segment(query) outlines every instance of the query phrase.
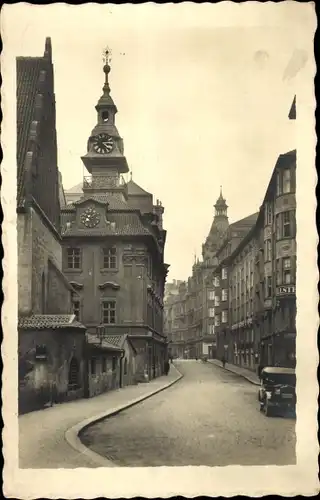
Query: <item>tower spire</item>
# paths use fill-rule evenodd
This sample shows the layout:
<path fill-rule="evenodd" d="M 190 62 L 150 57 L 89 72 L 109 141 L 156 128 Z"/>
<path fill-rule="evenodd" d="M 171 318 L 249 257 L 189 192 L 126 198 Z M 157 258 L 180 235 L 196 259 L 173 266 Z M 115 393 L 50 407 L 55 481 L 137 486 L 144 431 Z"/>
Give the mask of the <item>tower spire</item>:
<path fill-rule="evenodd" d="M 111 60 L 111 53 L 109 48 L 105 48 L 103 52 L 103 59 L 104 65 L 103 70 L 105 74 L 105 82 L 102 90 L 104 94 L 110 94 L 110 89 L 108 76 L 111 70 L 110 64 Z"/>
<path fill-rule="evenodd" d="M 215 205 L 214 204 L 215 210 L 215 216 L 218 217 L 224 216 L 225 218 L 227 215 L 227 211 L 228 205 L 227 205 L 222 193 L 222 185 L 220 185 L 220 194 Z"/>

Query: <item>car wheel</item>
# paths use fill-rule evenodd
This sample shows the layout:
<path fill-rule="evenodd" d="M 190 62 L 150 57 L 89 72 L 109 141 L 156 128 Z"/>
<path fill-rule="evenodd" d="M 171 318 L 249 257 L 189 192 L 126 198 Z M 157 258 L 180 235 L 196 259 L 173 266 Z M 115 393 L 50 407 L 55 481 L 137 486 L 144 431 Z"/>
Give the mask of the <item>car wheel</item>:
<path fill-rule="evenodd" d="M 272 408 L 269 406 L 267 400 L 264 408 L 265 414 L 268 417 L 272 416 Z"/>

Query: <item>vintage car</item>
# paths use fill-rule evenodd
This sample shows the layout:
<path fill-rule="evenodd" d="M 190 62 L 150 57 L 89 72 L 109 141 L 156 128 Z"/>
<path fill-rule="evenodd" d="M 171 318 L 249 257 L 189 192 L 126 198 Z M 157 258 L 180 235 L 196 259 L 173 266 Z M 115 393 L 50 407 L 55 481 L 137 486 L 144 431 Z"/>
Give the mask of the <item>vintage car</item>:
<path fill-rule="evenodd" d="M 266 416 L 290 414 L 295 414 L 296 400 L 296 377 L 294 368 L 276 367 L 265 367 L 261 372 L 261 386 L 259 390 L 258 397 L 260 404 L 260 411 L 264 412 Z"/>

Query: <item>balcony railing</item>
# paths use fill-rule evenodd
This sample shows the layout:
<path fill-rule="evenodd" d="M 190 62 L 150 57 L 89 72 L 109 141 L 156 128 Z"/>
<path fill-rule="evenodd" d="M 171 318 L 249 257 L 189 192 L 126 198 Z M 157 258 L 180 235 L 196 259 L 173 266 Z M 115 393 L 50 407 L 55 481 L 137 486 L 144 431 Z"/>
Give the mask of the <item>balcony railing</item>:
<path fill-rule="evenodd" d="M 83 189 L 94 189 L 115 188 L 122 188 L 126 186 L 126 182 L 123 176 L 113 175 L 101 175 L 97 176 L 83 176 Z"/>

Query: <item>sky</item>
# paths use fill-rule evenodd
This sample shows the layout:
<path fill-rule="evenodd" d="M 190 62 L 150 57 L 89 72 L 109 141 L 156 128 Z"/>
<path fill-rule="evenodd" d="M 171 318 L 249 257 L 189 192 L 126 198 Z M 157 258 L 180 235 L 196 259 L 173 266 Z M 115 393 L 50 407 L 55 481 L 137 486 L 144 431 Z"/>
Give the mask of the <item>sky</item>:
<path fill-rule="evenodd" d="M 125 154 L 135 182 L 161 200 L 165 208 L 164 223 L 167 234 L 165 261 L 171 265 L 168 280 L 185 279 L 190 275 L 195 253 L 201 256 L 201 246 L 209 231 L 214 213 L 214 204 L 219 195 L 221 184 L 228 206 L 229 221 L 233 222 L 257 211 L 261 203 L 278 155 L 295 148 L 294 123 L 287 117 L 296 90 L 295 74 L 309 65 L 305 55 L 305 34 L 300 13 L 289 16 L 280 4 L 260 4 L 250 11 L 249 1 L 238 9 L 234 3 L 222 12 L 219 5 L 186 3 L 174 5 L 141 4 L 116 6 L 91 4 L 76 7 L 64 4 L 33 6 L 23 3 L 7 6 L 2 29 L 9 57 L 42 55 L 46 36 L 50 36 L 52 40 L 57 115 L 58 165 L 63 177 L 64 188 L 68 189 L 80 182 L 86 173 L 80 158 L 86 151 L 87 140 L 96 122 L 95 106 L 101 94 L 104 80 L 102 56 L 103 49 L 108 46 L 112 51 L 111 71 L 109 78 L 112 96 L 118 108 L 115 124 L 124 140 Z"/>

